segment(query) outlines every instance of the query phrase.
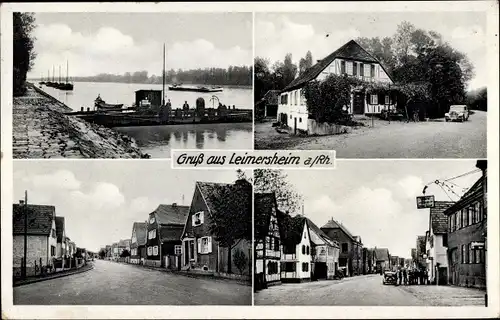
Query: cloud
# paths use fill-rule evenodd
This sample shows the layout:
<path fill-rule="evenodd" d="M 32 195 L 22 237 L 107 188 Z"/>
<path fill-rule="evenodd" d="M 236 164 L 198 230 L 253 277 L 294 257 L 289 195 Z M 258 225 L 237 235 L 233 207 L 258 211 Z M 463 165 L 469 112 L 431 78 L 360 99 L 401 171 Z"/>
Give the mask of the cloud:
<path fill-rule="evenodd" d="M 78 181 L 72 172 L 65 170 L 60 170 L 50 174 L 36 175 L 31 178 L 24 178 L 23 181 L 31 181 L 32 185 L 36 188 L 59 189 L 65 189 L 72 190 L 80 188 L 82 182 Z"/>
<path fill-rule="evenodd" d="M 161 75 L 163 43 L 150 40 L 138 42 L 132 37 L 115 28 L 107 27 L 102 27 L 92 34 L 84 34 L 75 31 L 65 24 L 51 24 L 49 25 L 39 25 L 35 32 L 36 39 L 35 48 L 37 55 L 34 68 L 31 73 L 35 76 L 43 74 L 47 77 L 47 72 L 53 73 L 52 69 L 54 65 L 57 79 L 60 65 L 62 76 L 66 76 L 66 61 L 69 60 L 70 76 L 87 76 L 102 73 L 122 74 L 126 72 L 145 70 L 150 74 Z M 220 67 L 225 68 L 231 65 L 252 65 L 252 52 L 238 47 L 218 48 L 212 43 L 204 39 L 194 39 L 190 41 L 167 43 L 166 53 L 167 57 L 167 69 L 191 69 L 211 67 Z"/>
<path fill-rule="evenodd" d="M 408 176 L 398 181 L 398 185 L 402 188 L 398 190 L 400 190 L 408 197 L 414 197 L 420 194 L 423 189 L 424 185 L 424 184 L 421 178 L 414 176 Z"/>
<path fill-rule="evenodd" d="M 273 62 L 279 60 L 283 60 L 287 53 L 291 53 L 293 61 L 296 63 L 310 50 L 315 61 L 323 58 L 350 40 L 359 37 L 360 33 L 357 29 L 350 27 L 329 31 L 327 38 L 325 33 L 321 33 L 315 30 L 311 24 L 305 24 L 295 23 L 285 16 L 277 16 L 275 20 L 271 21 L 263 19 L 256 20 L 255 35 L 255 51 L 257 56 L 268 58 Z"/>

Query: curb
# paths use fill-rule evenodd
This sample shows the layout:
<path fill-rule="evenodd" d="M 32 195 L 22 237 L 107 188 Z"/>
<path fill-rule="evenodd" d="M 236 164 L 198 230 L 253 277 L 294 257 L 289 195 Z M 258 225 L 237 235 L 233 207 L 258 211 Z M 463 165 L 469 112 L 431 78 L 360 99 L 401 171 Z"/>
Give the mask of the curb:
<path fill-rule="evenodd" d="M 183 272 L 175 271 L 159 268 L 133 264 L 127 263 L 122 263 L 124 264 L 133 266 L 139 268 L 153 270 L 155 271 L 167 273 L 179 275 L 194 278 L 203 278 L 216 280 L 227 281 L 247 286 L 252 286 L 252 284 L 251 280 L 249 281 L 240 280 L 220 277 L 212 276 L 214 275 L 195 274 Z"/>
<path fill-rule="evenodd" d="M 34 283 L 51 280 L 68 276 L 83 273 L 94 269 L 94 265 L 93 264 L 88 268 L 82 268 L 73 272 L 64 273 L 51 277 L 34 279 L 19 283 L 13 283 L 13 287 L 17 287 Z"/>

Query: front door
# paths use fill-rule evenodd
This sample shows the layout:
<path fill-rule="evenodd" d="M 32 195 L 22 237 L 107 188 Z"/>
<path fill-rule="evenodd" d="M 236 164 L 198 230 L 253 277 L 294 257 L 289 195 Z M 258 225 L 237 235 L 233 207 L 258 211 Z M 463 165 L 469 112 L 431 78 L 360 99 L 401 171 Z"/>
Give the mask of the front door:
<path fill-rule="evenodd" d="M 354 92 L 353 103 L 353 114 L 364 114 L 364 93 L 362 92 Z"/>

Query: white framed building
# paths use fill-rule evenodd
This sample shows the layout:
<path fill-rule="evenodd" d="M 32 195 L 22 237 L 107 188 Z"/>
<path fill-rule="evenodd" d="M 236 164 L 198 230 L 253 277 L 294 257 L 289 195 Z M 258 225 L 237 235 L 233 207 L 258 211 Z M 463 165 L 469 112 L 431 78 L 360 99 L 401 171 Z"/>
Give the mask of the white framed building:
<path fill-rule="evenodd" d="M 283 239 L 283 244 L 281 258 L 281 282 L 296 282 L 311 281 L 312 257 L 311 239 L 307 219 L 301 216 L 296 216 L 290 219 L 294 220 L 292 224 L 293 226 L 286 235 L 286 239 Z"/>

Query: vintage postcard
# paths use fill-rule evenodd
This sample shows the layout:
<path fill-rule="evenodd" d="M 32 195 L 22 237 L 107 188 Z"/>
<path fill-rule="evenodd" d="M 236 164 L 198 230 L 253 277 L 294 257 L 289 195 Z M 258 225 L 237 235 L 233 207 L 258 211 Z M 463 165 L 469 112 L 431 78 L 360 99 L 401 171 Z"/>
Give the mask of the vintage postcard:
<path fill-rule="evenodd" d="M 11 319 L 154 319 L 177 318 L 193 319 L 424 318 L 496 318 L 500 317 L 499 236 L 499 93 L 499 2 L 484 1 L 187 2 L 122 3 L 12 3 L 0 5 L 1 117 L 2 318 Z"/>

